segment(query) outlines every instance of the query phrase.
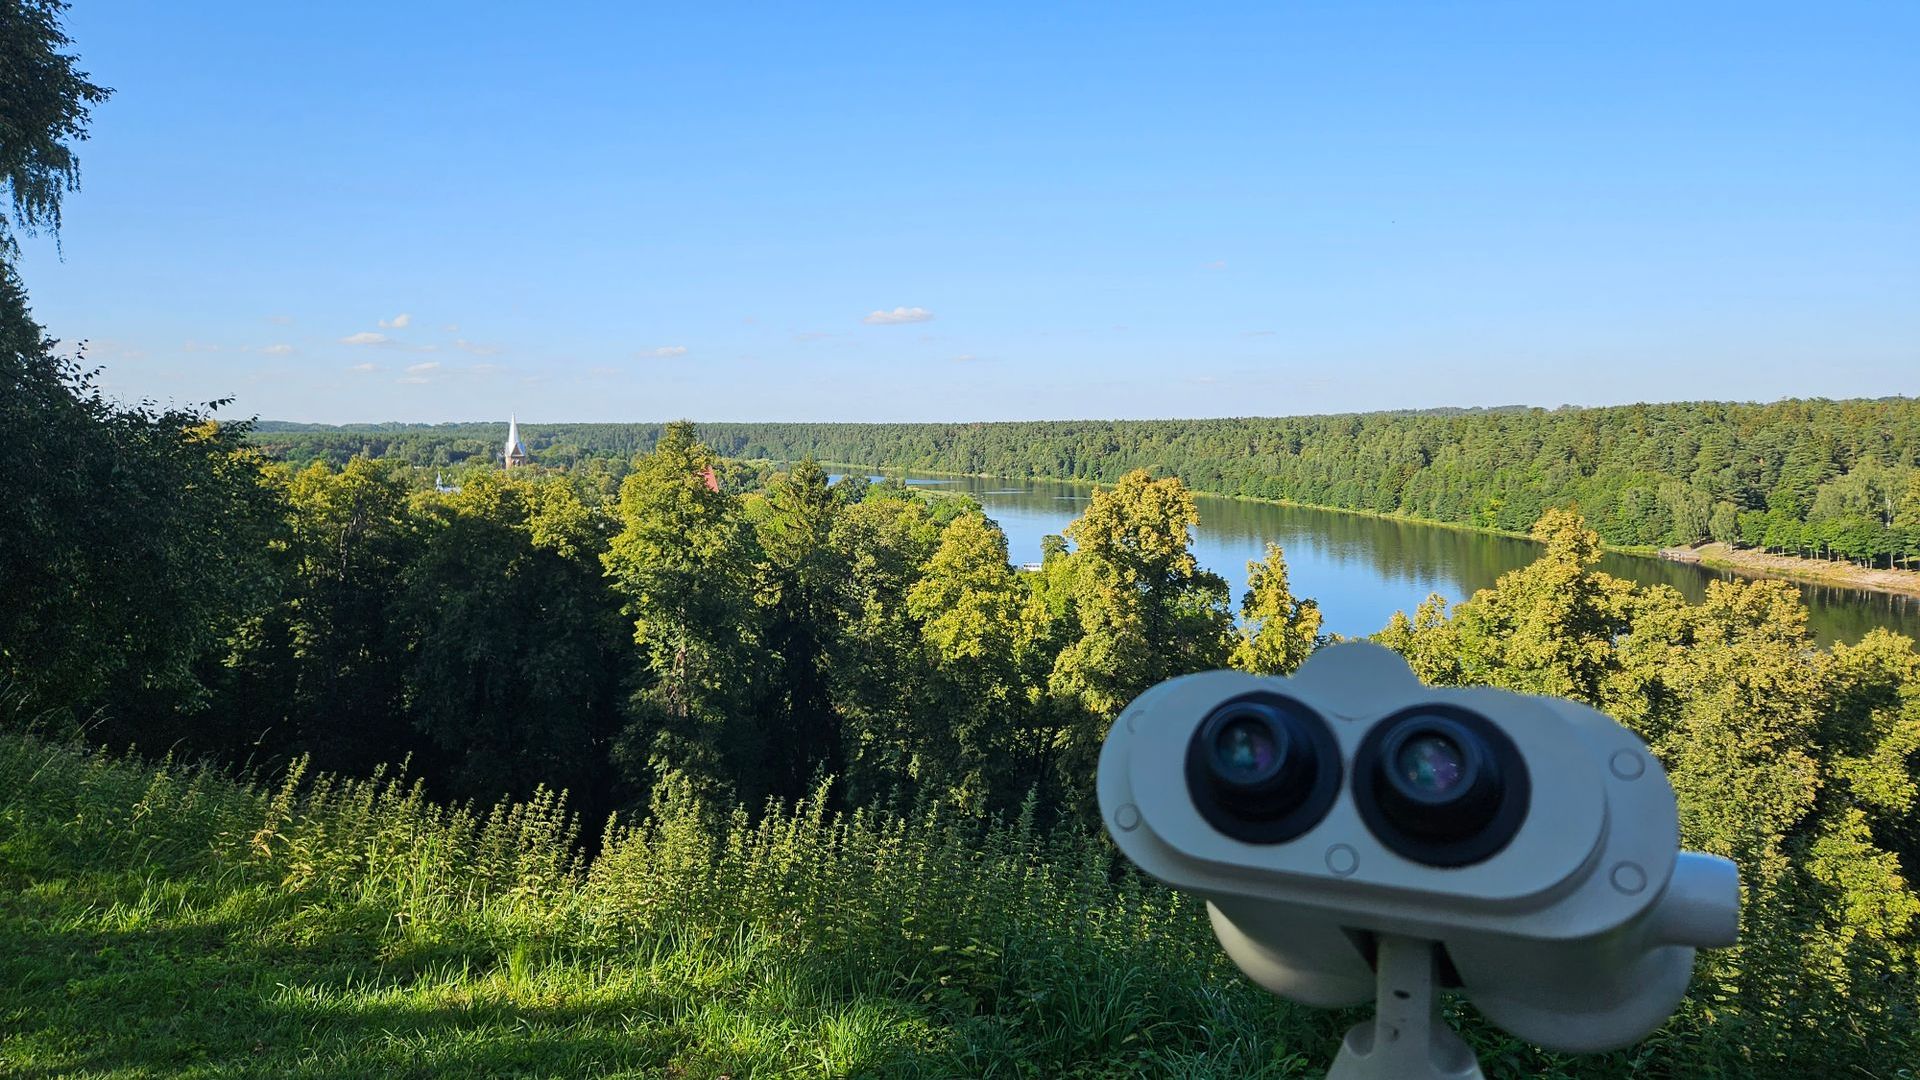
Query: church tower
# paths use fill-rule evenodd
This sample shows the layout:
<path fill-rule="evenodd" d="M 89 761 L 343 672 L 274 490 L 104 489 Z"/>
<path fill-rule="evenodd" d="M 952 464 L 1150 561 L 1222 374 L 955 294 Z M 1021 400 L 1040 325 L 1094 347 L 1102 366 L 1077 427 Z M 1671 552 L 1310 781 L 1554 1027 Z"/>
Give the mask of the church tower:
<path fill-rule="evenodd" d="M 503 457 L 506 470 L 527 464 L 529 460 L 529 455 L 519 437 L 517 427 L 517 418 L 511 418 Z"/>

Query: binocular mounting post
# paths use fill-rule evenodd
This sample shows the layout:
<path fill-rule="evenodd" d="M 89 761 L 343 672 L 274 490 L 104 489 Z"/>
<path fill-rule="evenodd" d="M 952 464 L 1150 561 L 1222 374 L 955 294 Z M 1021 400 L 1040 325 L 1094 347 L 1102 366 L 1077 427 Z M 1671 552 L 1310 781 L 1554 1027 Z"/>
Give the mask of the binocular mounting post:
<path fill-rule="evenodd" d="M 1327 1080 L 1485 1080 L 1474 1052 L 1440 1015 L 1435 975 L 1437 942 L 1381 933 L 1376 940 L 1376 1016 L 1353 1027 L 1344 1038 Z"/>

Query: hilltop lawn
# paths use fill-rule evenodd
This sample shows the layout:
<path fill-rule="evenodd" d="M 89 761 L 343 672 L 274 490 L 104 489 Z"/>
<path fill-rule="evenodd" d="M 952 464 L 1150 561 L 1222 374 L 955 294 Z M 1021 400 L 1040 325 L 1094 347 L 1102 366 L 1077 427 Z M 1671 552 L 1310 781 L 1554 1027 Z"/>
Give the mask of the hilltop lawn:
<path fill-rule="evenodd" d="M 1355 1014 L 1293 1008 L 1246 984 L 1220 955 L 1198 906 L 1113 865 L 1102 840 L 1070 830 L 1047 834 L 1020 820 L 986 828 L 942 816 L 827 815 L 815 807 L 717 818 L 670 797 L 644 827 L 611 826 L 596 861 L 582 865 L 558 799 L 546 797 L 483 815 L 435 806 L 405 782 L 292 776 L 275 789 L 237 783 L 216 771 L 123 758 L 17 733 L 0 737 L 0 1075 L 28 1078 L 411 1076 L 1319 1077 Z M 1490 1076 L 1759 1076 L 1696 1003 L 1639 1048 L 1616 1054 L 1567 1060 L 1514 1044 L 1455 1002 L 1449 1010 L 1479 1049 Z"/>
<path fill-rule="evenodd" d="M 403 783 L 316 781 L 268 792 L 200 770 L 143 764 L 9 734 L 0 744 L 0 1076 L 33 1077 L 252 1076 L 808 1076 L 1317 1075 L 1347 1020 L 1284 1007 L 1226 971 L 1192 908 L 1132 879 L 1110 885 L 1098 848 L 1009 827 L 986 834 L 934 816 L 911 822 L 799 814 L 713 825 L 685 814 L 644 830 L 619 830 L 590 871 L 568 856 L 567 825 L 551 800 L 479 817 L 433 808 Z"/>

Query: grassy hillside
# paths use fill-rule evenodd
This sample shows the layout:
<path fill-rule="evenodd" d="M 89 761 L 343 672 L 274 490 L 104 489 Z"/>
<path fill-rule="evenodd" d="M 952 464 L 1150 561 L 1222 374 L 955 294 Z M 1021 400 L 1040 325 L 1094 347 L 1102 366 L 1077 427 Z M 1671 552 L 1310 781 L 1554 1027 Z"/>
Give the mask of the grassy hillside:
<path fill-rule="evenodd" d="M 585 866 L 571 854 L 572 829 L 551 797 L 481 815 L 434 807 L 403 782 L 294 778 L 274 789 L 238 784 L 212 771 L 114 757 L 23 734 L 0 735 L 0 1074 L 31 1077 L 248 1076 L 1318 1076 L 1353 1016 L 1290 1008 L 1241 982 L 1221 958 L 1196 906 L 1111 867 L 1102 844 L 1073 833 L 1044 835 L 1018 822 L 984 829 L 937 817 L 827 816 L 813 810 L 717 820 L 670 798 L 644 827 L 612 826 L 600 858 Z M 1708 1008 L 1691 1004 L 1668 1029 L 1630 1053 L 1566 1061 L 1503 1042 L 1459 1009 L 1494 1076 L 1748 1075 L 1737 1041 L 1715 1031 Z"/>
<path fill-rule="evenodd" d="M 28 1076 L 284 1075 L 1050 1076 L 1072 1074 L 1307 1075 L 1338 1038 L 1335 1020 L 1287 1010 L 1226 973 L 1191 906 L 1130 878 L 1113 885 L 1096 846 L 1012 827 L 982 833 L 942 820 L 831 819 L 803 810 L 759 823 L 702 821 L 694 807 L 669 806 L 651 827 L 614 829 L 602 858 L 586 869 L 569 854 L 570 827 L 547 800 L 477 816 L 433 808 L 402 783 L 318 780 L 262 791 L 198 769 L 139 764 L 15 735 L 0 742 L 0 1074 Z"/>

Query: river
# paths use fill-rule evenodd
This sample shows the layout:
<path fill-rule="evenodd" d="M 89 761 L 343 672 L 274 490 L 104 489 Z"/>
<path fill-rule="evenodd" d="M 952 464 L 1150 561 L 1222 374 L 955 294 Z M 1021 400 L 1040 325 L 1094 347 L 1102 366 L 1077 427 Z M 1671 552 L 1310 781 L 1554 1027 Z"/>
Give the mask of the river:
<path fill-rule="evenodd" d="M 1456 601 L 1493 584 L 1499 575 L 1537 558 L 1538 546 L 1520 539 L 1399 520 L 1198 495 L 1199 522 L 1193 546 L 1198 562 L 1229 580 L 1235 607 L 1246 587 L 1246 563 L 1262 557 L 1265 541 L 1278 542 L 1284 550 L 1293 592 L 1319 602 L 1326 631 L 1355 636 L 1377 632 L 1397 609 L 1410 611 L 1431 592 Z M 910 484 L 969 493 L 1006 532 L 1014 564 L 1039 562 L 1043 536 L 1060 533 L 1081 511 L 1091 494 L 1090 487 L 1056 482 L 991 478 L 945 478 L 908 474 Z M 1855 641 L 1878 625 L 1920 639 L 1920 598 L 1796 582 L 1808 608 L 1811 632 L 1823 643 Z M 1605 572 L 1643 584 L 1666 584 L 1697 603 L 1711 580 L 1734 578 L 1730 573 L 1650 557 L 1608 553 L 1599 567 Z"/>

